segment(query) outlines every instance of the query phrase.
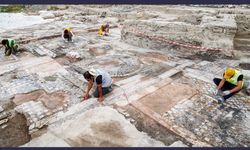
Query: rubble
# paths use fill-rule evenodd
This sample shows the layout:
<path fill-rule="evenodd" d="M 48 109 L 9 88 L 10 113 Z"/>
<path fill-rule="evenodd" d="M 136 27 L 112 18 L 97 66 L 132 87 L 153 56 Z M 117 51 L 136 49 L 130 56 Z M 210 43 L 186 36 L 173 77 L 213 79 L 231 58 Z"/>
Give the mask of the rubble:
<path fill-rule="evenodd" d="M 4 120 L 0 120 L 0 125 L 4 124 L 4 123 L 8 122 L 8 119 L 2 119 Z"/>
<path fill-rule="evenodd" d="M 4 109 L 1 105 L 0 108 L 0 113 L 4 111 Z"/>
<path fill-rule="evenodd" d="M 188 146 L 184 144 L 180 141 L 177 141 L 172 144 L 168 146 L 170 147 L 188 147 Z"/>
<path fill-rule="evenodd" d="M 144 133 L 137 131 L 135 127 L 133 126 L 123 117 L 116 111 L 108 107 L 97 107 L 97 108 L 87 111 L 79 116 L 75 121 L 68 120 L 67 122 L 63 123 L 61 127 L 52 128 L 47 133 L 40 137 L 23 146 L 27 146 L 31 147 L 36 146 L 43 146 L 44 144 L 48 146 L 59 146 L 58 144 L 62 143 L 65 146 L 81 147 L 84 146 L 88 147 L 105 146 L 113 147 L 114 146 L 140 146 L 138 147 L 145 146 L 165 146 L 161 142 L 153 140 L 149 136 Z M 40 141 L 51 141 L 46 143 L 40 143 Z M 54 140 L 56 142 L 50 142 Z M 81 123 L 84 122 L 84 125 Z M 87 117 L 92 116 L 94 117 Z M 112 134 L 112 136 L 109 135 Z"/>

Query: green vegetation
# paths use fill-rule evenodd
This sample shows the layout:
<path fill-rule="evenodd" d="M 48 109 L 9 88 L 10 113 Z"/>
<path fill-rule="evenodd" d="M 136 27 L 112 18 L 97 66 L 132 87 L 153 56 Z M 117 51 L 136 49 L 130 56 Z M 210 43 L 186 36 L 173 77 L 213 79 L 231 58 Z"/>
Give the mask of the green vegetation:
<path fill-rule="evenodd" d="M 64 7 L 66 8 L 60 8 L 56 6 L 51 6 L 47 9 L 49 10 L 53 10 L 54 11 L 59 10 L 68 9 L 70 7 L 68 6 Z"/>
<path fill-rule="evenodd" d="M 48 10 L 58 10 L 61 9 L 55 6 L 50 6 Z"/>
<path fill-rule="evenodd" d="M 25 8 L 25 6 L 23 5 L 10 5 L 6 6 L 0 6 L 0 12 L 20 12 L 24 10 Z"/>

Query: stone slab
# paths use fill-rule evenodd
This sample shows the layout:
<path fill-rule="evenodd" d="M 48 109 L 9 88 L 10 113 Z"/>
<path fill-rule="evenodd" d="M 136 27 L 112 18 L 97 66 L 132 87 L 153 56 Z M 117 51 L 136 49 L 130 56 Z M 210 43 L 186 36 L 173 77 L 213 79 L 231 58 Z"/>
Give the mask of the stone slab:
<path fill-rule="evenodd" d="M 160 114 L 162 114 L 169 110 L 179 102 L 185 99 L 188 99 L 197 93 L 198 92 L 194 89 L 187 85 L 181 84 L 172 84 L 174 83 L 167 85 L 157 90 L 153 93 L 144 97 L 143 98 L 139 100 L 142 104 L 148 107 L 154 111 Z"/>

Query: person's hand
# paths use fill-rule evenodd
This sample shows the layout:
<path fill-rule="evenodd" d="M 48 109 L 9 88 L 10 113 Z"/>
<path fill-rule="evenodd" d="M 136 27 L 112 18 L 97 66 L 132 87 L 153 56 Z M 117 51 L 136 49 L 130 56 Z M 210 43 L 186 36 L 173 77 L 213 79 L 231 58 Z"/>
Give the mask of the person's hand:
<path fill-rule="evenodd" d="M 87 100 L 89 98 L 89 94 L 85 94 L 83 97 L 83 100 Z"/>
<path fill-rule="evenodd" d="M 224 96 L 225 95 L 229 95 L 231 93 L 228 89 L 227 91 L 223 91 Z"/>
<path fill-rule="evenodd" d="M 103 97 L 99 97 L 98 100 L 100 102 L 104 101 L 104 97 L 102 96 Z"/>
<path fill-rule="evenodd" d="M 214 95 L 218 95 L 219 94 L 219 90 L 217 88 L 214 93 Z"/>

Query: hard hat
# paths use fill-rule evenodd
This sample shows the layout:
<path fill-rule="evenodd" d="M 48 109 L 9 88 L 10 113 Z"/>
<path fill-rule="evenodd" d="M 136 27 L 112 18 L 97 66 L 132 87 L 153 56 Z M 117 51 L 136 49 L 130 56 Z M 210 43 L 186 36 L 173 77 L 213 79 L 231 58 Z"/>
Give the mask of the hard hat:
<path fill-rule="evenodd" d="M 96 76 L 97 74 L 96 70 L 93 68 L 92 67 L 89 71 L 89 72 L 91 75 Z"/>
<path fill-rule="evenodd" d="M 224 77 L 225 79 L 229 79 L 235 74 L 235 70 L 231 68 L 227 68 L 224 73 Z"/>
<path fill-rule="evenodd" d="M 64 30 L 71 31 L 73 29 L 69 28 L 64 28 Z"/>

